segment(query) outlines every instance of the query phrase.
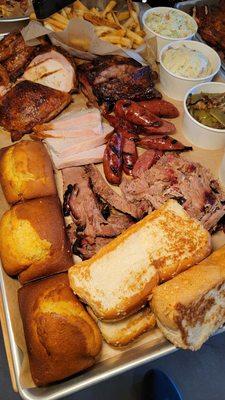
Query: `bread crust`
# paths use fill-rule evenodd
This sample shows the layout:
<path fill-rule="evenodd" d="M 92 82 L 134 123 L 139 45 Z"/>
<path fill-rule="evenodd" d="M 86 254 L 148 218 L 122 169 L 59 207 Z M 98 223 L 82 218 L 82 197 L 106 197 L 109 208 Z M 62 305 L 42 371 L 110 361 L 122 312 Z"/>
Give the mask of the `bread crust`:
<path fill-rule="evenodd" d="M 153 296 L 150 303 L 157 320 L 158 325 L 167 338 L 173 342 L 177 346 L 184 348 L 190 348 L 194 350 L 198 349 L 202 343 L 198 343 L 198 337 L 196 337 L 196 344 L 190 344 L 182 326 L 182 322 L 185 318 L 191 325 L 186 329 L 193 328 L 197 323 L 204 327 L 204 317 L 214 304 L 213 299 L 207 295 L 211 291 L 220 292 L 221 287 L 225 282 L 225 245 L 213 253 L 207 258 L 198 264 L 183 272 L 171 280 L 153 289 Z M 218 316 L 214 316 L 215 320 L 215 331 L 221 324 L 221 317 L 225 322 L 225 315 L 218 314 Z M 208 336 L 213 332 L 209 331 Z"/>
<path fill-rule="evenodd" d="M 9 275 L 14 276 L 19 274 L 19 279 L 22 284 L 43 277 L 66 271 L 73 263 L 69 242 L 66 233 L 65 225 L 61 210 L 61 206 L 58 197 L 43 197 L 45 198 L 34 199 L 14 206 L 4 214 L 0 222 L 0 253 L 4 269 Z M 40 241 L 47 247 L 43 257 L 36 257 L 36 252 L 31 258 L 27 257 L 26 243 L 28 239 L 24 234 L 24 249 L 15 242 L 15 233 L 20 234 L 18 224 L 23 224 L 23 221 L 28 222 L 33 230 L 28 232 L 29 238 L 32 242 L 32 232 L 35 233 L 34 244 L 36 243 L 36 235 L 39 241 L 36 250 L 39 256 Z M 6 250 L 10 247 L 10 251 Z"/>
<path fill-rule="evenodd" d="M 37 386 L 42 386 L 63 379 L 83 370 L 93 365 L 101 349 L 102 344 L 102 340 L 100 332 L 95 322 L 88 314 L 82 305 L 69 287 L 68 275 L 65 273 L 53 277 L 29 284 L 19 289 L 18 294 L 20 311 L 23 323 L 32 377 Z"/>
<path fill-rule="evenodd" d="M 40 197 L 57 195 L 57 191 L 53 173 L 52 163 L 47 151 L 41 142 L 26 141 L 22 141 L 11 146 L 1 149 L 0 154 L 0 182 L 5 196 L 8 203 L 13 204 L 22 201 Z"/>
<path fill-rule="evenodd" d="M 158 283 L 171 278 L 177 274 L 193 265 L 201 260 L 209 254 L 211 250 L 211 238 L 208 232 L 203 228 L 199 222 L 189 217 L 188 215 L 178 203 L 170 199 L 166 204 L 130 227 L 124 232 L 101 249 L 91 259 L 76 265 L 69 269 L 69 274 L 70 284 L 75 293 L 86 303 L 90 305 L 97 317 L 102 320 L 109 321 L 122 319 L 131 314 L 137 311 L 147 302 L 152 290 Z M 94 299 L 90 287 L 87 289 L 87 284 L 82 282 L 91 281 L 90 275 L 92 266 L 104 257 L 108 255 L 112 252 L 128 238 L 142 228 L 160 218 L 163 214 L 164 218 L 156 228 L 161 232 L 166 232 L 166 237 L 170 242 L 167 253 L 162 256 L 159 249 L 154 256 L 149 255 L 149 268 L 153 270 L 152 277 L 135 295 L 129 297 L 121 296 L 119 292 L 117 297 L 121 297 L 121 302 L 116 307 L 107 309 L 102 306 L 101 300 Z M 132 264 L 130 273 L 132 275 Z M 184 253 L 184 247 L 187 254 Z"/>
<path fill-rule="evenodd" d="M 123 347 L 128 345 L 139 338 L 143 334 L 151 330 L 155 327 L 156 321 L 155 317 L 153 313 L 148 306 L 140 310 L 136 313 L 128 317 L 121 321 L 117 321 L 112 323 L 107 322 L 103 322 L 97 319 L 97 318 L 89 306 L 87 309 L 88 312 L 97 323 L 104 339 L 108 344 L 114 347 Z"/>

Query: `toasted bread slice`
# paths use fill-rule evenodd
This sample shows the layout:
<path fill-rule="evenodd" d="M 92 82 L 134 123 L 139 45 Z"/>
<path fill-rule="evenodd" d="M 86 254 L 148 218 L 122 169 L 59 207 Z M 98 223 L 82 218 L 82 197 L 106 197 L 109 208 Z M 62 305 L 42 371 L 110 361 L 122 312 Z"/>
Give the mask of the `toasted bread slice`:
<path fill-rule="evenodd" d="M 216 251 L 203 261 L 177 276 L 173 279 L 159 286 L 153 290 L 153 296 L 151 304 L 157 320 L 158 326 L 166 337 L 176 346 L 185 349 L 198 350 L 211 334 L 225 323 L 225 245 L 222 248 Z"/>
<path fill-rule="evenodd" d="M 156 321 L 155 317 L 153 313 L 149 307 L 145 307 L 136 313 L 120 321 L 112 322 L 107 322 L 99 321 L 89 306 L 88 308 L 88 312 L 97 323 L 103 337 L 106 342 L 112 346 L 119 347 L 126 346 L 133 341 L 137 339 L 144 333 L 154 328 Z"/>
<path fill-rule="evenodd" d="M 172 278 L 176 274 L 200 261 L 211 252 L 211 241 L 209 233 L 204 229 L 198 221 L 192 219 L 176 201 L 170 199 L 166 204 L 129 228 L 119 236 L 103 248 L 91 259 L 78 264 L 69 269 L 70 284 L 73 290 L 85 303 L 89 304 L 99 319 L 108 320 L 122 319 L 140 309 L 146 302 L 158 281 Z"/>

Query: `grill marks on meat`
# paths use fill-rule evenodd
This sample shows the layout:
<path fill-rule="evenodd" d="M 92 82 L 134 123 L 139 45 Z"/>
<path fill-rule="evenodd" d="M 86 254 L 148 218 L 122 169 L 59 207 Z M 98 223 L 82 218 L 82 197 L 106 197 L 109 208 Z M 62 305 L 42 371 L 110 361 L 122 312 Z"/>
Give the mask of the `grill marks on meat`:
<path fill-rule="evenodd" d="M 25 69 L 32 59 L 41 51 L 42 51 L 43 45 L 47 45 L 45 41 L 36 46 L 27 46 L 20 32 L 14 32 L 6 36 L 0 43 L 0 61 L 2 65 L 6 70 L 9 76 L 11 82 L 15 82 L 18 77 L 22 75 Z"/>
<path fill-rule="evenodd" d="M 64 200 L 64 209 L 66 216 L 70 212 L 73 221 L 69 226 L 69 235 L 74 253 L 85 259 L 89 258 L 99 249 L 130 226 L 134 220 L 130 215 L 122 213 L 120 209 L 118 195 L 113 192 L 112 199 L 108 198 L 112 194 L 111 190 L 105 182 L 104 186 L 98 176 L 98 172 L 92 164 L 85 169 L 81 167 L 68 168 L 63 170 L 64 191 L 66 189 Z M 130 210 L 127 202 L 121 198 L 122 209 Z M 112 206 L 112 204 L 116 205 L 117 209 Z M 135 208 L 132 204 L 131 211 Z"/>
<path fill-rule="evenodd" d="M 0 124 L 6 129 L 11 132 L 12 141 L 19 140 L 25 133 L 30 133 L 35 125 L 49 121 L 58 115 L 72 100 L 71 95 L 39 84 L 28 81 L 22 81 L 16 85 L 9 91 L 6 94 L 3 98 L 0 107 Z"/>
<path fill-rule="evenodd" d="M 172 198 L 178 201 L 191 216 L 197 219 L 210 231 L 215 231 L 221 218 L 225 215 L 225 196 L 218 182 L 212 176 L 208 170 L 200 164 L 191 162 L 180 157 L 174 154 L 165 154 L 160 160 L 147 171 L 142 173 L 141 176 L 131 181 L 124 180 L 120 186 L 123 193 L 127 200 L 134 203 L 137 207 L 139 205 L 143 213 L 151 211 L 158 208 L 168 200 Z"/>
<path fill-rule="evenodd" d="M 133 59 L 119 56 L 101 56 L 90 62 L 82 65 L 78 67 L 78 78 L 82 86 L 82 90 L 92 104 L 101 106 L 104 112 L 112 109 L 116 101 L 120 99 L 143 100 L 150 99 L 156 97 L 161 98 L 161 94 L 154 88 L 154 81 L 157 77 L 157 74 L 153 72 L 149 67 L 142 67 L 142 65 Z"/>

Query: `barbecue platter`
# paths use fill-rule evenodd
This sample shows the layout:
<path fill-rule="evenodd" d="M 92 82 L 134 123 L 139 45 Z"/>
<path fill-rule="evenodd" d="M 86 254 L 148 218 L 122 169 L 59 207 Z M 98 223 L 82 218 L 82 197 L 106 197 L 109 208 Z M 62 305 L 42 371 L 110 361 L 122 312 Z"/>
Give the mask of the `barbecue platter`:
<path fill-rule="evenodd" d="M 69 46 L 52 43 L 47 35 L 36 38 L 35 43 L 27 43 L 25 32 L 12 32 L 0 42 L 1 101 L 0 106 L 1 135 L 0 168 L 1 197 L 0 254 L 2 263 L 1 285 L 6 313 L 10 322 L 8 328 L 13 346 L 22 349 L 23 361 L 18 358 L 18 351 L 14 351 L 14 360 L 18 373 L 18 385 L 22 394 L 29 395 L 29 388 L 45 386 L 50 396 L 52 388 L 49 384 L 72 378 L 67 383 L 71 390 L 79 390 L 78 381 L 87 387 L 92 373 L 96 375 L 96 383 L 103 375 L 102 367 L 110 371 L 110 359 L 120 360 L 123 366 L 123 356 L 134 359 L 142 347 L 149 358 L 157 345 L 167 346 L 167 352 L 174 348 L 166 339 L 179 348 L 197 350 L 224 322 L 223 292 L 225 283 L 224 242 L 225 191 L 217 175 L 224 149 L 209 151 L 194 147 L 182 134 L 183 106 L 180 102 L 167 98 L 161 90 L 159 74 L 154 67 L 134 55 L 138 47 L 145 42 L 145 34 L 142 30 L 137 7 L 129 0 L 125 9 L 117 11 L 117 1 L 109 1 L 103 9 L 89 8 L 78 0 L 73 4 L 47 19 L 43 25 L 57 34 L 76 12 L 75 19 L 90 21 L 101 40 L 117 46 L 116 54 L 97 54 L 85 60 L 74 56 Z M 224 94 L 212 94 L 196 95 L 188 100 L 193 108 L 216 115 L 218 123 L 223 130 Z M 90 54 L 90 50 L 85 39 L 72 42 L 75 49 Z M 65 395 L 62 383 L 56 383 L 57 397 Z M 139 354 L 135 364 L 143 362 Z M 131 57 L 122 52 L 131 50 Z M 41 389 L 38 396 L 44 399 Z"/>

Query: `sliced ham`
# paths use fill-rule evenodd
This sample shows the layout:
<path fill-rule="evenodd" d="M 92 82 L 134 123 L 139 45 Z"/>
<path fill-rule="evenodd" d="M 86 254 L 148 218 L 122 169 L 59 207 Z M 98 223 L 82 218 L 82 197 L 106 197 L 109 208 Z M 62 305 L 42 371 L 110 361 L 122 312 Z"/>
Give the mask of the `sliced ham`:
<path fill-rule="evenodd" d="M 64 92 L 69 92 L 75 89 L 76 84 L 77 86 L 76 77 L 75 64 L 71 56 L 61 50 L 56 50 L 54 49 L 47 52 L 41 54 L 34 58 L 25 71 L 23 75 L 23 79 L 32 81 Z"/>
<path fill-rule="evenodd" d="M 57 169 L 61 169 L 69 167 L 86 165 L 87 164 L 91 164 L 98 163 L 102 162 L 105 148 L 105 145 L 103 145 L 93 149 L 82 152 L 78 154 L 74 154 L 71 156 L 63 156 L 59 157 L 52 153 L 52 159 L 54 164 Z"/>

